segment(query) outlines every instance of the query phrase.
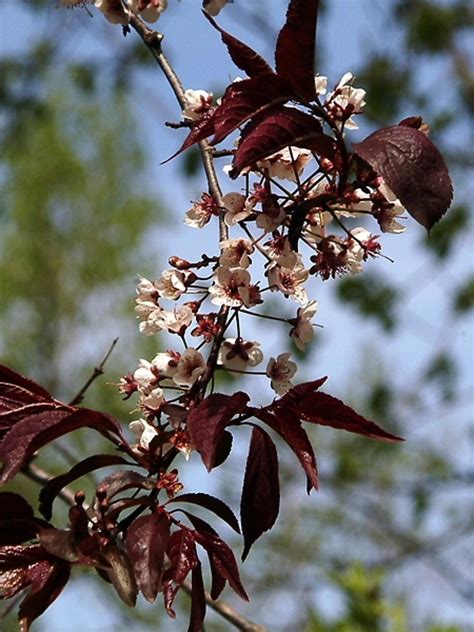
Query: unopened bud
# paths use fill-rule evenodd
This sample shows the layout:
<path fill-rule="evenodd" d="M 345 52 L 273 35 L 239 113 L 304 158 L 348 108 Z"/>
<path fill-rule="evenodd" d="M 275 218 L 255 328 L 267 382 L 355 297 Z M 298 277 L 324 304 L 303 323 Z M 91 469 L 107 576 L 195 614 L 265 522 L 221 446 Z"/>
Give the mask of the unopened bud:
<path fill-rule="evenodd" d="M 188 261 L 177 256 L 171 256 L 168 261 L 170 266 L 171 266 L 179 270 L 187 270 L 191 267 L 191 263 Z"/>
<path fill-rule="evenodd" d="M 82 490 L 80 490 L 76 492 L 74 497 L 76 505 L 81 506 L 82 506 L 85 500 L 85 492 Z"/>

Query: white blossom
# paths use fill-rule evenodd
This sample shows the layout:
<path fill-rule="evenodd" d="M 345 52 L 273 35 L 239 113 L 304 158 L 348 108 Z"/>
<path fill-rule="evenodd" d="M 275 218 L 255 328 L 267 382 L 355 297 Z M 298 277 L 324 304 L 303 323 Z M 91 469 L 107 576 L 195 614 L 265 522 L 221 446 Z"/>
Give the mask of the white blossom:
<path fill-rule="evenodd" d="M 233 226 L 248 217 L 252 213 L 252 208 L 249 208 L 246 204 L 246 199 L 244 195 L 235 192 L 225 194 L 222 199 L 225 210 L 224 221 L 227 226 Z"/>
<path fill-rule="evenodd" d="M 249 267 L 251 262 L 249 255 L 253 253 L 254 247 L 251 241 L 243 238 L 234 238 L 230 239 L 227 239 L 220 242 L 221 250 L 221 254 L 218 262 L 223 266 L 228 268 L 239 267 L 244 269 Z"/>
<path fill-rule="evenodd" d="M 271 387 L 277 394 L 282 395 L 294 386 L 290 379 L 295 375 L 297 369 L 297 365 L 289 359 L 291 355 L 290 353 L 280 353 L 275 360 L 275 358 L 271 357 L 266 368 L 266 374 L 271 380 Z"/>
<path fill-rule="evenodd" d="M 184 96 L 185 107 L 182 114 L 185 119 L 192 120 L 197 120 L 201 118 L 205 112 L 209 110 L 212 105 L 213 98 L 213 94 L 202 90 L 197 90 L 189 89 L 185 91 Z"/>
<path fill-rule="evenodd" d="M 138 443 L 139 447 L 146 451 L 149 449 L 150 444 L 154 438 L 158 436 L 156 428 L 150 423 L 146 420 L 142 418 L 130 422 L 129 427 L 131 431 L 134 435 Z"/>
<path fill-rule="evenodd" d="M 177 370 L 177 366 L 180 358 L 180 354 L 176 352 L 168 352 L 159 352 L 153 359 L 151 363 L 154 370 L 157 371 L 160 376 L 163 376 L 168 378 L 172 378 L 175 374 Z"/>
<path fill-rule="evenodd" d="M 220 348 L 218 356 L 218 364 L 229 370 L 240 371 L 244 371 L 248 368 L 254 367 L 261 363 L 263 359 L 263 354 L 260 348 L 260 343 L 253 341 L 246 341 L 239 338 L 229 338 L 224 340 Z"/>
<path fill-rule="evenodd" d="M 245 304 L 245 290 L 249 288 L 251 279 L 249 272 L 242 268 L 234 268 L 220 267 L 214 275 L 214 284 L 210 287 L 209 292 L 211 296 L 211 301 L 218 306 L 225 305 L 231 307 L 239 307 Z"/>
<path fill-rule="evenodd" d="M 214 199 L 211 195 L 204 193 L 199 201 L 194 203 L 192 207 L 187 212 L 184 220 L 185 224 L 194 228 L 201 228 L 209 222 L 212 216 L 218 215 L 219 209 Z"/>
<path fill-rule="evenodd" d="M 196 381 L 204 372 L 206 368 L 206 363 L 201 353 L 193 348 L 189 347 L 181 356 L 178 362 L 176 370 L 173 376 L 173 381 L 180 386 L 192 386 Z"/>
<path fill-rule="evenodd" d="M 297 263 L 291 268 L 285 268 L 276 263 L 269 266 L 267 274 L 270 287 L 273 291 L 279 290 L 299 303 L 304 304 L 308 301 L 307 293 L 303 285 L 309 277 L 309 271 L 304 267 L 299 258 Z"/>
<path fill-rule="evenodd" d="M 171 333 L 180 333 L 182 329 L 188 327 L 192 322 L 194 315 L 190 307 L 183 305 L 169 311 L 162 310 L 161 315 L 161 329 L 166 330 Z"/>
<path fill-rule="evenodd" d="M 173 300 L 177 300 L 185 292 L 187 287 L 186 282 L 192 274 L 190 271 L 181 271 L 173 269 L 168 269 L 163 271 L 161 276 L 154 284 L 161 297 Z"/>
<path fill-rule="evenodd" d="M 405 231 L 406 227 L 396 221 L 396 218 L 406 213 L 406 210 L 400 201 L 383 180 L 378 186 L 378 190 L 384 197 L 390 205 L 390 208 L 385 208 L 376 216 L 381 230 L 385 233 L 391 233 L 398 234 Z"/>
<path fill-rule="evenodd" d="M 318 75 L 316 75 L 314 79 L 316 92 L 319 95 L 325 95 L 327 91 L 327 87 L 328 79 L 326 76 Z"/>
<path fill-rule="evenodd" d="M 326 103 L 326 107 L 337 123 L 343 124 L 345 128 L 350 130 L 359 129 L 351 115 L 361 113 L 365 104 L 365 100 L 366 90 L 352 87 L 352 82 L 354 78 L 351 72 L 346 72 L 337 85 L 334 91 L 327 96 Z"/>
<path fill-rule="evenodd" d="M 296 181 L 303 171 L 308 162 L 312 159 L 312 152 L 308 149 L 295 147 L 286 147 L 263 160 L 257 162 L 257 167 L 261 170 L 267 171 L 269 177 L 285 179 L 292 181 Z"/>
<path fill-rule="evenodd" d="M 305 351 L 307 344 L 311 342 L 314 336 L 314 329 L 311 321 L 317 310 L 317 301 L 313 300 L 308 302 L 306 305 L 298 309 L 296 319 L 291 323 L 294 325 L 290 333 L 290 335 L 298 349 Z"/>

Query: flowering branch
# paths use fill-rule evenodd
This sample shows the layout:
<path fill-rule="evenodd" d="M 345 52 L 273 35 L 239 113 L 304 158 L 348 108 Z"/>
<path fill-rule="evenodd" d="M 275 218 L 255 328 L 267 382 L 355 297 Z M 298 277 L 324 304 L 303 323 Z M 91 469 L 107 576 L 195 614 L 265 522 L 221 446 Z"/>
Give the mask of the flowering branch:
<path fill-rule="evenodd" d="M 136 312 L 143 335 L 170 334 L 180 347 L 157 353 L 152 360 L 141 359 L 137 368 L 120 379 L 119 389 L 126 399 L 136 397 L 141 417 L 128 425 L 134 439 L 131 443 L 119 422 L 104 413 L 77 406 L 91 381 L 102 371 L 103 362 L 69 405 L 58 401 L 40 385 L 6 367 L 0 367 L 0 459 L 4 464 L 1 481 L 6 483 L 23 470 L 42 483 L 39 519 L 21 495 L 0 492 L 3 538 L 0 542 L 0 590 L 7 598 L 29 588 L 19 613 L 22 632 L 42 613 L 65 586 L 73 565 L 86 565 L 110 582 L 125 604 L 134 606 L 139 592 L 150 602 L 161 592 L 166 612 L 174 618 L 173 602 L 180 588 L 192 594 L 189 632 L 201 632 L 208 604 L 242 630 L 262 630 L 218 600 L 227 583 L 241 597 L 248 600 L 233 552 L 210 524 L 190 511 L 189 505 L 211 512 L 243 537 L 243 561 L 257 539 L 274 526 L 280 510 L 278 457 L 273 435 L 278 435 L 295 456 L 305 475 L 307 493 L 319 488 L 318 469 L 306 425 L 323 425 L 391 443 L 402 440 L 322 390 L 326 377 L 295 385 L 297 366 L 288 350 L 268 359 L 265 370 L 253 370 L 265 359 L 261 343 L 244 335 L 240 314 L 248 314 L 287 325 L 290 341 L 303 352 L 313 339 L 317 302 L 308 294 L 307 283 L 312 276 L 323 282 L 341 275 L 360 273 L 367 260 L 380 256 L 380 239 L 363 226 L 348 229 L 347 218 L 373 219 L 381 232 L 401 233 L 406 229 L 398 220 L 406 212 L 429 230 L 445 213 L 452 199 L 452 187 L 444 160 L 428 137 L 422 117 L 413 117 L 377 131 L 359 143 L 346 144 L 346 134 L 355 129 L 365 106 L 365 90 L 353 87 L 354 77 L 349 71 L 329 90 L 328 79 L 313 70 L 319 0 L 290 0 L 284 24 L 276 40 L 275 70 L 255 51 L 222 29 L 213 19 L 227 0 L 205 0 L 206 18 L 219 34 L 233 61 L 248 76 L 227 86 L 219 102 L 205 90 L 185 89 L 162 50 L 163 36 L 144 23 L 156 20 L 166 7 L 166 0 L 93 0 L 108 21 L 137 32 L 161 68 L 181 108 L 182 121 L 170 127 L 190 130 L 176 155 L 197 144 L 200 150 L 208 188 L 186 213 L 185 224 L 199 230 L 217 218 L 219 242 L 214 253 L 202 255 L 196 262 L 174 254 L 158 280 L 138 279 Z M 251 434 L 240 503 L 240 522 L 225 502 L 204 492 L 184 492 L 176 462 L 197 450 L 208 472 L 224 464 L 232 449 L 231 428 L 249 426 Z M 84 426 L 101 434 L 113 445 L 113 453 L 91 455 L 71 467 L 69 471 L 47 480 L 30 464 L 33 457 L 53 440 Z M 75 493 L 66 530 L 52 525 L 54 502 L 76 480 L 105 466 L 115 471 L 100 481 L 88 506 L 82 493 Z M 255 407 L 246 392 L 214 393 L 216 369 L 268 382 L 273 394 L 270 404 Z M 294 305 L 296 313 L 292 319 L 255 311 L 271 292 Z M 226 170 L 230 179 L 245 178 L 241 189 L 223 194 L 214 163 L 218 156 L 233 156 Z M 210 592 L 205 591 L 198 548 L 206 552 L 212 576 Z M 213 149 L 236 133 L 237 142 L 221 151 Z M 67 7 L 78 3 L 74 0 L 61 0 Z"/>

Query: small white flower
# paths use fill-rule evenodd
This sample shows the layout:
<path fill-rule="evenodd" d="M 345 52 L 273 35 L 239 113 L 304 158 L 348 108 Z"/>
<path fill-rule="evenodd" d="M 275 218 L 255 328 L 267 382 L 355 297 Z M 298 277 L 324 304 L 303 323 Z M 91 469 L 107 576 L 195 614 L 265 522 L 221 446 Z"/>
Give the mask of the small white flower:
<path fill-rule="evenodd" d="M 142 392 L 146 392 L 152 389 L 158 384 L 157 375 L 154 371 L 154 368 L 152 363 L 144 359 L 140 359 L 138 368 L 134 371 L 133 377 L 137 385 L 137 388 Z"/>
<path fill-rule="evenodd" d="M 138 281 L 137 288 L 136 286 L 137 301 L 154 301 L 157 296 L 157 290 L 155 286 L 151 281 L 144 277 L 139 276 Z"/>
<path fill-rule="evenodd" d="M 302 173 L 306 165 L 312 158 L 312 152 L 308 149 L 301 148 L 293 147 L 287 147 L 258 162 L 257 167 L 261 170 L 265 170 L 270 177 L 295 181 Z"/>
<path fill-rule="evenodd" d="M 252 213 L 252 208 L 249 208 L 246 204 L 246 199 L 244 195 L 235 192 L 225 194 L 222 199 L 225 210 L 224 222 L 228 226 L 233 226 L 248 217 Z"/>
<path fill-rule="evenodd" d="M 164 394 L 161 388 L 158 387 L 153 389 L 148 392 L 140 393 L 139 402 L 139 408 L 149 411 L 159 411 L 162 406 L 164 402 Z"/>
<path fill-rule="evenodd" d="M 188 327 L 192 322 L 194 315 L 190 307 L 184 305 L 174 309 L 170 311 L 161 310 L 161 329 L 166 330 L 172 333 L 180 333 L 182 329 Z"/>
<path fill-rule="evenodd" d="M 245 304 L 243 292 L 250 287 L 250 283 L 251 279 L 248 271 L 241 268 L 234 268 L 220 267 L 214 275 L 214 284 L 209 288 L 209 292 L 212 302 L 217 305 L 226 305 L 230 307 L 239 307 Z"/>
<path fill-rule="evenodd" d="M 187 287 L 186 282 L 192 274 L 190 271 L 181 271 L 173 269 L 168 269 L 162 272 L 162 275 L 155 283 L 156 290 L 158 290 L 160 296 L 167 299 L 176 300 L 186 291 Z"/>
<path fill-rule="evenodd" d="M 317 301 L 312 300 L 308 302 L 305 306 L 298 309 L 296 318 L 292 323 L 294 326 L 290 332 L 290 336 L 299 350 L 305 351 L 307 343 L 310 343 L 314 336 L 314 329 L 311 321 L 317 310 Z"/>
<path fill-rule="evenodd" d="M 265 244 L 267 252 L 271 258 L 283 268 L 292 268 L 297 264 L 298 260 L 297 254 L 292 248 L 287 236 L 277 236 Z"/>
<path fill-rule="evenodd" d="M 244 371 L 248 368 L 254 367 L 261 363 L 263 359 L 263 354 L 260 348 L 260 343 L 253 341 L 246 341 L 240 338 L 228 338 L 222 344 L 218 356 L 218 364 L 229 370 L 240 371 Z"/>
<path fill-rule="evenodd" d="M 266 374 L 271 380 L 271 387 L 277 394 L 282 395 L 288 391 L 293 386 L 291 379 L 295 374 L 297 370 L 297 365 L 289 359 L 291 355 L 290 353 L 280 353 L 276 359 L 272 357 L 269 361 L 266 368 Z"/>
<path fill-rule="evenodd" d="M 327 87 L 328 79 L 326 76 L 318 75 L 316 75 L 314 80 L 315 84 L 316 93 L 319 95 L 325 95 L 327 91 Z"/>
<path fill-rule="evenodd" d="M 138 446 L 147 451 L 151 442 L 158 434 L 156 428 L 146 420 L 142 418 L 130 422 L 129 427 L 131 431 L 134 435 L 138 443 Z"/>
<path fill-rule="evenodd" d="M 125 2 L 131 10 L 140 15 L 146 22 L 155 22 L 160 16 L 163 11 L 167 8 L 168 0 L 125 0 Z"/>
<path fill-rule="evenodd" d="M 167 351 L 158 353 L 153 359 L 151 363 L 153 367 L 158 373 L 160 375 L 168 378 L 172 378 L 175 374 L 177 370 L 177 366 L 180 358 L 180 354 L 176 352 L 171 352 Z"/>
<path fill-rule="evenodd" d="M 216 216 L 219 215 L 219 208 L 213 197 L 207 193 L 203 193 L 201 199 L 193 204 L 193 205 L 187 212 L 185 216 L 184 223 L 194 228 L 201 228 L 209 222 L 212 216 Z"/>
<path fill-rule="evenodd" d="M 192 386 L 196 381 L 204 372 L 206 368 L 206 363 L 201 353 L 193 348 L 189 347 L 181 356 L 178 362 L 176 370 L 173 376 L 173 381 L 180 386 Z"/>
<path fill-rule="evenodd" d="M 346 72 L 337 85 L 334 91 L 327 96 L 325 106 L 336 122 L 351 130 L 358 129 L 357 125 L 352 118 L 352 115 L 361 113 L 366 103 L 365 101 L 366 91 L 362 89 L 355 88 L 351 85 L 354 78 L 351 72 Z"/>
<path fill-rule="evenodd" d="M 203 90 L 195 90 L 189 89 L 185 91 L 184 96 L 185 107 L 182 114 L 185 119 L 192 120 L 198 120 L 211 108 L 214 95 Z"/>
<path fill-rule="evenodd" d="M 243 238 L 234 238 L 220 241 L 221 251 L 219 262 L 222 266 L 230 268 L 237 267 L 244 269 L 249 267 L 251 262 L 249 255 L 253 253 L 254 247 L 251 241 Z"/>
<path fill-rule="evenodd" d="M 293 268 L 285 268 L 275 263 L 270 265 L 267 272 L 269 284 L 272 291 L 278 290 L 302 304 L 307 303 L 308 299 L 306 291 L 303 286 L 309 276 L 309 271 L 302 265 L 300 258 Z"/>
<path fill-rule="evenodd" d="M 396 218 L 406 213 L 406 210 L 400 201 L 383 180 L 378 187 L 378 191 L 382 194 L 391 206 L 387 209 L 384 208 L 376 217 L 382 232 L 387 233 L 399 234 L 405 231 L 406 227 L 396 221 Z"/>

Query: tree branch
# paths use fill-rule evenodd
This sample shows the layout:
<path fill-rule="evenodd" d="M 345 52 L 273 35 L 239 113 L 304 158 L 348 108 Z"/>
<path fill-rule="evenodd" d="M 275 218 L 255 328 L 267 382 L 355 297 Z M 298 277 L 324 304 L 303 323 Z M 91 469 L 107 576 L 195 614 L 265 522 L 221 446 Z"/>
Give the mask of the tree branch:
<path fill-rule="evenodd" d="M 69 403 L 72 406 L 79 404 L 83 399 L 87 390 L 96 379 L 104 373 L 104 367 L 114 348 L 118 341 L 116 337 L 113 341 L 104 357 L 98 366 L 94 368 L 92 375 L 88 379 L 78 392 L 72 399 Z"/>
<path fill-rule="evenodd" d="M 226 602 L 222 600 L 213 600 L 208 592 L 205 590 L 205 598 L 207 605 L 229 622 L 236 628 L 244 632 L 267 632 L 267 627 L 256 624 L 245 618 Z M 182 585 L 183 590 L 190 595 L 192 594 L 192 587 L 189 581 L 185 580 Z"/>

